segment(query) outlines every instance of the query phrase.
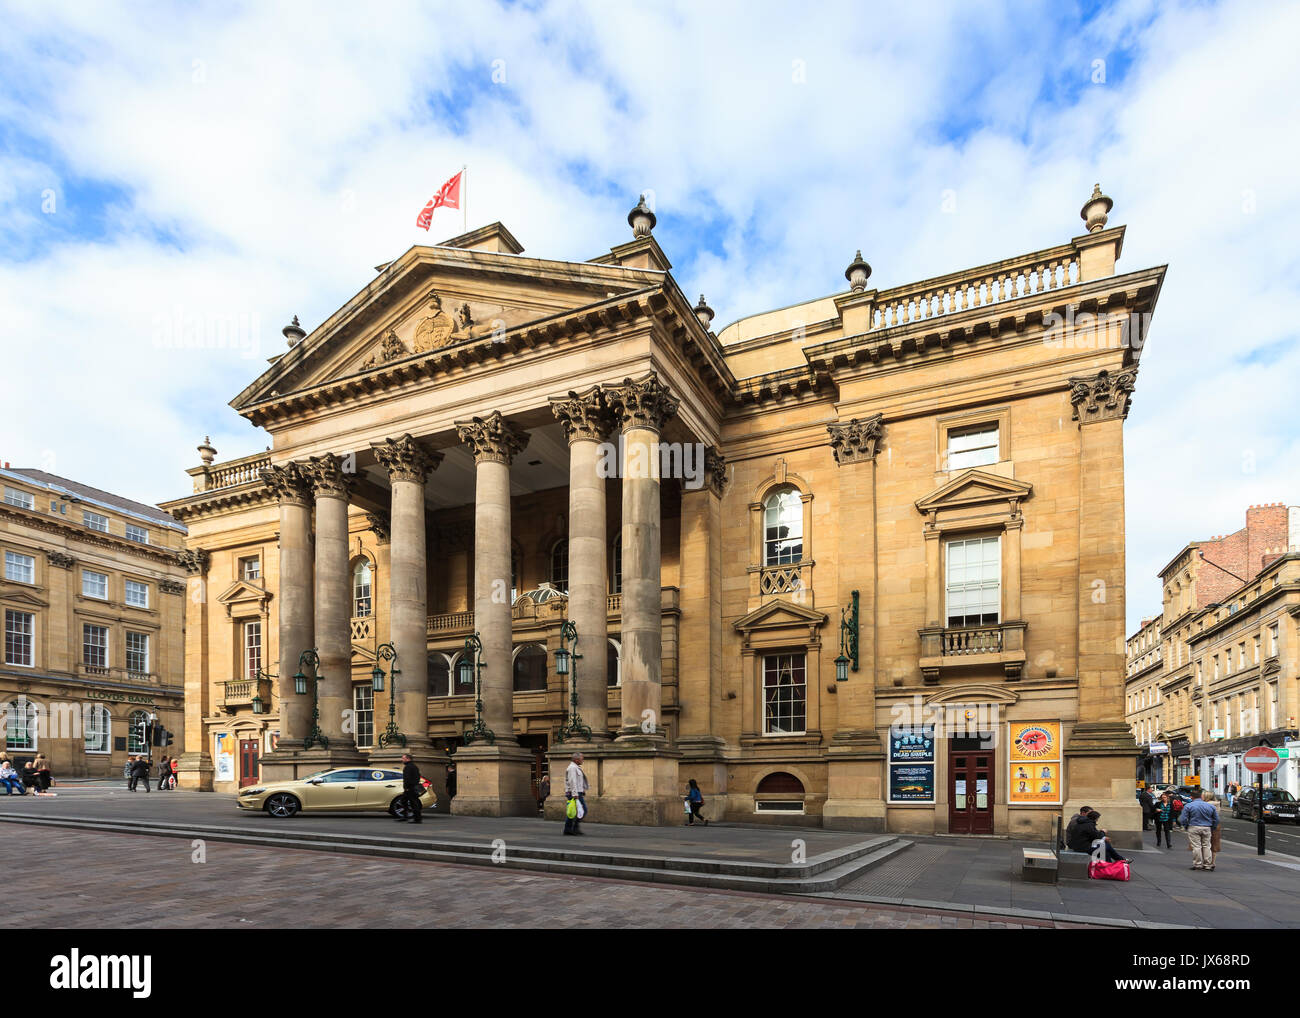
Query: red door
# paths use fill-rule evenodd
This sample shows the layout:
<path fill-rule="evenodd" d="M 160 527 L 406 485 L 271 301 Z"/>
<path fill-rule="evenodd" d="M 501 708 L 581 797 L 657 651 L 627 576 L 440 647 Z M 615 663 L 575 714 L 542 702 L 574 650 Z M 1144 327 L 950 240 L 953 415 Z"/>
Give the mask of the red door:
<path fill-rule="evenodd" d="M 239 787 L 244 787 L 256 783 L 259 778 L 259 740 L 241 740 L 239 753 L 240 765 Z"/>
<path fill-rule="evenodd" d="M 994 756 L 992 751 L 965 751 L 952 749 L 949 759 L 949 833 L 993 834 L 993 772 Z"/>

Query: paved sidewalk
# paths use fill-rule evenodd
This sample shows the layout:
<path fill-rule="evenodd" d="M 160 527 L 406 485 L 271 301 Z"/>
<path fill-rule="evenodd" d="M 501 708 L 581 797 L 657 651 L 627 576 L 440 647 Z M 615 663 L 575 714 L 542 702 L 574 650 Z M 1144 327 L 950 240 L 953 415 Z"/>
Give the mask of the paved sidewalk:
<path fill-rule="evenodd" d="M 911 838 L 916 844 L 909 850 L 830 894 L 835 897 L 884 903 L 939 902 L 985 908 L 1006 915 L 1094 917 L 1143 923 L 1225 928 L 1300 928 L 1300 863 L 1288 855 L 1271 854 L 1262 859 L 1242 845 L 1225 842 L 1214 872 L 1192 871 L 1186 837 L 1175 834 L 1173 849 L 1124 851 L 1131 864 L 1131 881 L 1063 880 L 1055 884 L 1025 883 L 1013 870 L 1024 846 L 1043 847 L 1033 843 L 959 838 Z"/>
<path fill-rule="evenodd" d="M 853 903 L 543 875 L 497 869 L 207 843 L 203 862 L 196 862 L 190 841 L 4 825 L 6 853 L 17 859 L 40 856 L 60 861 L 58 867 L 37 867 L 5 888 L 5 917 L 9 928 L 87 929 L 124 926 L 143 928 L 320 928 L 401 930 L 411 928 L 520 928 L 545 930 L 634 928 L 791 929 L 1013 929 L 1058 927 L 1062 923 L 955 914 L 944 910 L 870 906 Z"/>

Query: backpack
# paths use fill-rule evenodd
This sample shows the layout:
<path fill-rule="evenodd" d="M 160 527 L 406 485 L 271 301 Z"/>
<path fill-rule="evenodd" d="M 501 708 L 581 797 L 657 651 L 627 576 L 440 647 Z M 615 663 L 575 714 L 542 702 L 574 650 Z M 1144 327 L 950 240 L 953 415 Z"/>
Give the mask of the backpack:
<path fill-rule="evenodd" d="M 1174 798 L 1172 805 L 1172 809 L 1175 816 L 1179 814 L 1184 806 L 1184 801 L 1180 798 Z"/>

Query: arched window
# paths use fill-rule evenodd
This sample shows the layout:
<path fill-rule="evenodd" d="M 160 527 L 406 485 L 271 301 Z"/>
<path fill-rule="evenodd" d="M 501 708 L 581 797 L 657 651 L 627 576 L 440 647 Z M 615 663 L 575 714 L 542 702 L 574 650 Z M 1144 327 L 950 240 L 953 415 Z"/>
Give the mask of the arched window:
<path fill-rule="evenodd" d="M 550 564 L 550 582 L 556 589 L 567 593 L 568 587 L 568 541 L 563 539 L 556 542 L 552 549 Z"/>
<path fill-rule="evenodd" d="M 451 669 L 447 656 L 437 651 L 428 652 L 428 695 L 435 697 L 445 697 L 451 694 Z"/>
<path fill-rule="evenodd" d="M 372 615 L 373 608 L 372 591 L 372 570 L 369 560 L 363 558 L 356 564 L 353 574 L 353 617 L 368 617 Z"/>
<path fill-rule="evenodd" d="M 611 594 L 620 594 L 622 586 L 622 559 L 621 534 L 615 537 L 612 547 L 612 567 L 610 589 Z"/>
<path fill-rule="evenodd" d="M 613 687 L 621 685 L 620 664 L 620 649 L 617 643 L 611 639 L 607 641 L 607 686 Z"/>
<path fill-rule="evenodd" d="M 801 781 L 793 775 L 787 772 L 775 772 L 765 776 L 759 783 L 756 789 L 756 794 L 802 794 L 806 791 Z"/>
<path fill-rule="evenodd" d="M 111 749 L 111 715 L 107 707 L 100 705 L 90 705 L 84 715 L 83 732 L 86 753 L 109 753 Z"/>
<path fill-rule="evenodd" d="M 796 563 L 802 559 L 803 549 L 803 505 L 799 492 L 791 488 L 785 488 L 771 493 L 763 500 L 764 552 L 763 564 L 769 566 Z"/>
<path fill-rule="evenodd" d="M 146 744 L 144 728 L 149 716 L 148 712 L 142 710 L 132 711 L 128 719 L 128 733 L 127 752 L 138 754 L 147 752 L 148 748 Z"/>
<path fill-rule="evenodd" d="M 514 669 L 513 688 L 515 692 L 530 691 L 545 691 L 547 687 L 548 657 L 545 648 L 533 643 L 520 648 L 514 659 Z"/>
<path fill-rule="evenodd" d="M 8 704 L 6 723 L 6 748 L 11 751 L 18 750 L 36 750 L 38 741 L 38 729 L 39 709 L 37 705 L 23 696 Z"/>

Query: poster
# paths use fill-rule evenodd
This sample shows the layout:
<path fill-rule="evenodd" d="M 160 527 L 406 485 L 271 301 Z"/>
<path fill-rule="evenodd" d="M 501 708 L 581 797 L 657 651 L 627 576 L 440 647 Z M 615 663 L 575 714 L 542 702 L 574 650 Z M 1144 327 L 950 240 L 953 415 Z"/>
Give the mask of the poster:
<path fill-rule="evenodd" d="M 1009 727 L 1008 750 L 1008 803 L 1012 805 L 1058 805 L 1062 802 L 1060 722 L 1040 722 L 1036 723 L 1011 723 Z"/>
<path fill-rule="evenodd" d="M 936 747 L 932 725 L 904 728 L 891 728 L 889 734 L 889 801 L 896 803 L 935 803 L 935 759 Z"/>
<path fill-rule="evenodd" d="M 215 781 L 234 781 L 234 743 L 233 736 L 228 733 L 218 733 L 214 736 L 215 742 Z"/>

